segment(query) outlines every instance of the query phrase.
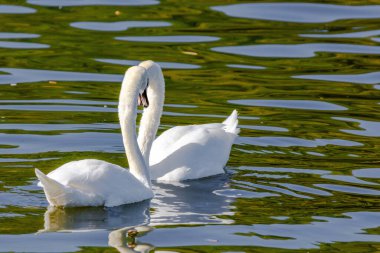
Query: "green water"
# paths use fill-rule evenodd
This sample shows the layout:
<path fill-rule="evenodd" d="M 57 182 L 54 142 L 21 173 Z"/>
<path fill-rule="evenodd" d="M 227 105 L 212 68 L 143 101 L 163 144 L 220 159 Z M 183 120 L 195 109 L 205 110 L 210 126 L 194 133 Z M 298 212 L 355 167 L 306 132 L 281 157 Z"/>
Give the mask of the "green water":
<path fill-rule="evenodd" d="M 380 71 L 380 1 L 331 1 L 285 4 L 263 1 L 259 4 L 231 1 L 82 1 L 72 1 L 0 0 L 0 252 L 117 252 L 118 248 L 107 240 L 110 232 L 124 227 L 146 225 L 155 230 L 137 237 L 137 243 L 159 252 L 379 252 L 380 240 Z M 42 190 L 37 185 L 34 168 L 49 172 L 69 161 L 90 158 L 100 159 L 127 167 L 117 119 L 117 102 L 122 76 L 128 66 L 148 58 L 162 64 L 166 82 L 166 102 L 159 132 L 178 125 L 220 122 L 236 108 L 239 112 L 241 133 L 232 149 L 226 175 L 182 184 L 154 184 L 155 197 L 152 201 L 111 209 L 97 208 L 49 209 Z M 132 2 L 142 6 L 129 6 Z"/>

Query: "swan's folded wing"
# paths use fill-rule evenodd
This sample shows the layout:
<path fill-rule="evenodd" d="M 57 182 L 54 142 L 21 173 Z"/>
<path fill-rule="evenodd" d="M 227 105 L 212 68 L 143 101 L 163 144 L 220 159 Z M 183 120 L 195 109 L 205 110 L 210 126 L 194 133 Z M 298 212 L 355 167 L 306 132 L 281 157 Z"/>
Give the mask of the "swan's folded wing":
<path fill-rule="evenodd" d="M 172 128 L 160 136 L 153 144 L 150 157 L 150 161 L 152 178 L 156 179 L 165 175 L 171 175 L 169 181 L 184 180 L 204 177 L 213 175 L 223 173 L 223 168 L 228 159 L 232 144 L 236 135 L 225 131 L 222 124 L 208 124 L 204 125 L 196 125 Z M 181 175 L 176 178 L 170 172 L 174 170 L 181 171 Z"/>

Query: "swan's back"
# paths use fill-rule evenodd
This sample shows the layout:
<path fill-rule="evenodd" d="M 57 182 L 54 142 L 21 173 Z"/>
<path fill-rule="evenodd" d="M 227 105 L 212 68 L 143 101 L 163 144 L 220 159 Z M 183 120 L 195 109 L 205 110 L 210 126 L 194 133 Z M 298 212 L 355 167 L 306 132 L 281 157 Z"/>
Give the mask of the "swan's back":
<path fill-rule="evenodd" d="M 216 123 L 199 125 L 181 126 L 174 127 L 161 134 L 153 143 L 149 161 L 151 168 L 151 177 L 156 180 L 163 181 L 177 181 L 201 178 L 224 173 L 224 167 L 228 160 L 232 145 L 239 131 L 237 127 L 237 114 L 235 110 L 223 123 Z"/>
<path fill-rule="evenodd" d="M 47 176 L 70 189 L 90 194 L 92 196 L 96 196 L 93 201 L 93 205 L 117 206 L 123 204 L 138 202 L 142 200 L 152 198 L 153 194 L 151 190 L 146 187 L 126 169 L 114 164 L 103 161 L 92 159 L 85 159 L 87 160 L 73 161 L 65 164 L 48 174 Z M 78 200 L 73 200 L 74 202 L 78 202 Z M 81 204 L 73 204 L 77 206 Z M 102 205 L 98 203 L 103 202 Z M 91 203 L 85 205 L 92 205 Z"/>

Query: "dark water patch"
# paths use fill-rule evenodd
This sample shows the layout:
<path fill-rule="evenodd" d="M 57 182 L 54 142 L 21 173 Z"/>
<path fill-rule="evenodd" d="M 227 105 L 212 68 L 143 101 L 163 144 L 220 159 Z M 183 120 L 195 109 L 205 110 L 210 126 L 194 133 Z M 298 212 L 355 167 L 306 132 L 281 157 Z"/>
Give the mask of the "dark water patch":
<path fill-rule="evenodd" d="M 197 69 L 202 67 L 199 65 L 182 63 L 170 62 L 155 62 L 157 63 L 164 69 Z M 119 65 L 128 66 L 132 66 L 137 65 L 142 61 L 134 60 L 130 60 L 112 59 L 95 59 L 96 61 L 101 62 Z"/>
<path fill-rule="evenodd" d="M 301 37 L 314 38 L 366 38 L 374 36 L 380 35 L 380 30 L 371 30 L 369 31 L 364 31 L 356 32 L 333 34 L 300 34 Z"/>
<path fill-rule="evenodd" d="M 380 5 L 364 5 L 360 6 L 338 5 L 329 4 L 307 3 L 248 3 L 246 4 L 239 4 L 220 6 L 211 7 L 211 9 L 222 12 L 229 16 L 243 18 L 278 21 L 304 23 L 321 23 L 330 22 L 343 19 L 361 19 L 380 18 Z"/>
<path fill-rule="evenodd" d="M 363 129 L 361 130 L 357 130 L 341 129 L 340 131 L 351 134 L 363 136 L 376 137 L 380 137 L 380 130 L 379 132 L 380 126 L 380 122 L 371 121 L 355 119 L 351 118 L 337 117 L 333 117 L 333 119 L 338 120 L 349 122 L 352 122 L 359 123 L 359 127 Z"/>
<path fill-rule="evenodd" d="M 244 99 L 240 100 L 229 100 L 228 102 L 232 104 L 244 105 L 253 106 L 274 107 L 283 108 L 297 109 L 318 110 L 330 110 L 334 111 L 347 110 L 347 108 L 342 106 L 327 102 L 323 101 L 298 100 L 269 100 L 249 99 Z"/>
<path fill-rule="evenodd" d="M 0 48 L 17 49 L 42 49 L 49 48 L 50 46 L 50 45 L 38 43 L 24 42 L 18 42 L 4 41 L 0 41 Z"/>
<path fill-rule="evenodd" d="M 47 6 L 54 7 L 75 6 L 101 5 L 108 6 L 131 6 L 150 5 L 154 5 L 159 4 L 159 0 L 141 0 L 137 1 L 131 0 L 114 0 L 110 2 L 106 0 L 28 0 L 27 2 L 30 4 L 34 5 Z"/>
<path fill-rule="evenodd" d="M 86 30 L 103 31 L 124 31 L 129 29 L 130 28 L 156 27 L 164 27 L 171 26 L 171 23 L 167 22 L 159 21 L 119 21 L 117 22 L 74 22 L 69 25 L 73 27 Z"/>
<path fill-rule="evenodd" d="M 376 84 L 380 83 L 380 72 L 368 72 L 370 73 L 358 74 L 322 74 L 314 75 L 316 74 L 310 75 L 300 75 L 293 76 L 291 77 L 301 79 L 316 80 L 326 81 L 339 82 L 355 83 L 360 84 Z"/>
<path fill-rule="evenodd" d="M 192 43 L 207 42 L 211 42 L 220 40 L 220 38 L 219 37 L 211 36 L 198 36 L 182 35 L 178 35 L 176 36 L 129 36 L 117 37 L 114 39 L 119 40 L 137 42 L 150 42 L 171 43 Z"/>
<path fill-rule="evenodd" d="M 2 5 L 4 4 L 0 5 L 0 14 L 28 14 L 35 13 L 36 11 L 35 9 L 27 7 L 20 6 L 14 5 Z"/>
<path fill-rule="evenodd" d="M 0 68 L 0 71 L 8 73 L 0 75 L 0 84 L 26 83 L 35 82 L 48 81 L 52 80 L 57 81 L 73 81 L 77 82 L 81 81 L 104 82 L 121 82 L 123 77 L 122 75 L 92 73 L 71 72 L 67 71 L 40 70 L 27 69 L 7 68 Z"/>

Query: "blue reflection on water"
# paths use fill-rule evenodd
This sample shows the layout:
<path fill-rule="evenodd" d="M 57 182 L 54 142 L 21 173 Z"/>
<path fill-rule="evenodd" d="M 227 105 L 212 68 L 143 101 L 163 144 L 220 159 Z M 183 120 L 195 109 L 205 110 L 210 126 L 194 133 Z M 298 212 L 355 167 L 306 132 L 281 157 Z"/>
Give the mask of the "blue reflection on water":
<path fill-rule="evenodd" d="M 368 5 L 360 6 L 338 5 L 329 4 L 307 3 L 247 3 L 245 4 L 238 4 L 212 7 L 213 10 L 224 12 L 227 15 L 234 17 L 279 21 L 306 23 L 319 23 L 330 22 L 341 19 L 359 19 L 380 18 L 380 5 Z"/>

